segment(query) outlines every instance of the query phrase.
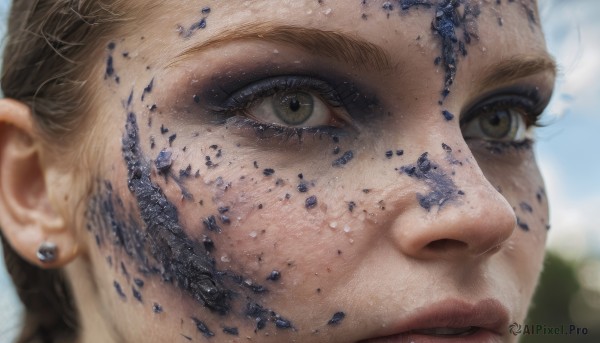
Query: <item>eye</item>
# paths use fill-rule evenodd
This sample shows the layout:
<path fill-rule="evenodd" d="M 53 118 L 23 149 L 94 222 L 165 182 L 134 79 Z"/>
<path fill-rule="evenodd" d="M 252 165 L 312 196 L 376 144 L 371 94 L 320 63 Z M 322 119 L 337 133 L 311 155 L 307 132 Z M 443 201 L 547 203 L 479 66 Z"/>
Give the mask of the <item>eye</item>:
<path fill-rule="evenodd" d="M 511 142 L 519 142 L 527 139 L 528 126 L 535 125 L 539 113 L 535 111 L 534 101 L 517 97 L 503 97 L 488 101 L 481 105 L 475 107 L 467 113 L 466 118 L 461 124 L 463 135 L 466 139 L 481 139 L 490 141 Z"/>
<path fill-rule="evenodd" d="M 463 128 L 463 135 L 467 138 L 479 138 L 487 140 L 504 141 L 521 141 L 525 139 L 526 127 L 523 115 L 516 110 L 510 109 L 500 109 L 482 113 L 468 123 Z"/>
<path fill-rule="evenodd" d="M 308 127 L 334 125 L 335 121 L 333 113 L 320 97 L 308 91 L 282 91 L 258 101 L 256 105 L 252 105 L 244 110 L 245 114 L 255 120 L 266 123 L 292 127 Z"/>
<path fill-rule="evenodd" d="M 308 128 L 331 127 L 339 128 L 351 123 L 351 118 L 341 104 L 337 92 L 325 82 L 314 78 L 299 76 L 281 76 L 256 82 L 245 87 L 231 95 L 220 108 L 218 112 L 228 116 L 237 116 L 244 117 L 261 124 L 273 125 L 284 129 L 288 128 L 301 129 Z"/>

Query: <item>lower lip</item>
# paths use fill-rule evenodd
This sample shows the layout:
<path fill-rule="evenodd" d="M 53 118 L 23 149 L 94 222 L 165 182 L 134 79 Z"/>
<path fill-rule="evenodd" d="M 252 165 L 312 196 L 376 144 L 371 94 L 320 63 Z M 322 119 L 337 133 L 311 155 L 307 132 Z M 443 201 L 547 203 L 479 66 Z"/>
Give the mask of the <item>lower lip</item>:
<path fill-rule="evenodd" d="M 482 329 L 468 336 L 449 336 L 447 337 L 426 335 L 414 333 L 407 333 L 362 341 L 359 343 L 460 343 L 500 343 L 504 341 L 501 336 L 488 330 Z"/>

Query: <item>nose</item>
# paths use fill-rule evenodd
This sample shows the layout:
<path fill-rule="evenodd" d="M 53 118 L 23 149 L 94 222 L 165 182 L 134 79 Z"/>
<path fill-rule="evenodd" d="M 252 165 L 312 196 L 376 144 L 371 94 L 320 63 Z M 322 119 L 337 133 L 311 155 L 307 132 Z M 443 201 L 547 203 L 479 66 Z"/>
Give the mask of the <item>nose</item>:
<path fill-rule="evenodd" d="M 513 209 L 505 198 L 490 183 L 475 160 L 466 144 L 461 149 L 459 156 L 448 146 L 444 144 L 433 151 L 421 154 L 414 162 L 399 169 L 402 179 L 402 184 L 410 184 L 415 186 L 414 198 L 393 221 L 391 229 L 394 243 L 406 255 L 420 259 L 444 259 L 489 256 L 500 250 L 501 246 L 512 234 L 516 226 L 516 219 Z"/>

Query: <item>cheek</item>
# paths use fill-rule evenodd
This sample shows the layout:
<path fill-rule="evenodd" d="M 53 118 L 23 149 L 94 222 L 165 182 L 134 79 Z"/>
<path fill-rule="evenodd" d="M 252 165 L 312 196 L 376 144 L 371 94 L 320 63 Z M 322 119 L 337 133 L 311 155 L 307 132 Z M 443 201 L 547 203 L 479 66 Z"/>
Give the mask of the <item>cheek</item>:
<path fill-rule="evenodd" d="M 315 292 L 323 278 L 317 276 L 332 273 L 332 268 L 342 262 L 341 253 L 353 244 L 349 229 L 361 225 L 360 214 L 349 210 L 349 201 L 341 190 L 337 192 L 322 185 L 324 179 L 309 179 L 309 168 L 304 168 L 303 180 L 298 177 L 301 170 L 270 165 L 260 158 L 255 159 L 251 154 L 243 154 L 235 159 L 235 166 L 219 167 L 202 174 L 199 178 L 188 182 L 194 197 L 206 199 L 202 205 L 186 202 L 180 206 L 182 220 L 191 235 L 199 239 L 205 235 L 215 244 L 211 254 L 220 268 L 237 271 L 253 282 L 266 284 L 272 295 L 293 290 L 302 293 Z M 229 164 L 228 158 L 223 158 L 220 162 L 224 166 Z M 223 149 L 224 156 L 229 154 L 229 149 Z M 274 271 L 278 274 L 275 281 L 272 277 Z"/>
<path fill-rule="evenodd" d="M 354 211 L 343 191 L 331 192 L 317 179 L 300 178 L 296 169 L 267 164 L 269 158 L 255 159 L 252 154 L 234 153 L 239 147 L 214 134 L 192 139 L 181 134 L 174 139 L 162 124 L 159 129 L 170 137 L 152 142 L 146 138 L 158 135 L 150 128 L 141 128 L 135 115 L 130 113 L 122 140 L 122 158 L 126 171 L 117 161 L 109 178 L 97 180 L 95 193 L 90 199 L 86 216 L 88 227 L 109 267 L 116 274 L 114 281 L 109 279 L 117 299 L 142 303 L 157 293 L 148 290 L 150 284 L 155 291 L 159 285 L 174 285 L 151 306 L 154 313 L 161 313 L 164 308 L 187 308 L 190 313 L 202 305 L 217 313 L 243 313 L 256 299 L 263 307 L 248 317 L 256 316 L 263 325 L 263 319 L 285 329 L 285 318 L 265 306 L 284 307 L 289 301 L 288 293 L 317 296 L 334 274 L 343 275 L 343 270 L 334 266 L 342 261 L 342 251 L 353 244 L 349 228 L 360 226 L 366 215 Z M 194 301 L 185 300 L 189 295 Z"/>
<path fill-rule="evenodd" d="M 478 163 L 488 180 L 508 201 L 511 205 L 517 218 L 517 224 L 520 232 L 530 234 L 544 241 L 550 228 L 548 204 L 544 182 L 535 159 L 532 147 L 520 148 L 512 147 L 503 151 L 499 150 L 490 154 L 490 150 L 486 150 L 482 147 L 471 146 Z"/>
<path fill-rule="evenodd" d="M 492 160 L 480 161 L 480 165 L 489 181 L 508 201 L 514 210 L 517 221 L 517 227 L 513 234 L 507 242 L 503 254 L 507 255 L 508 268 L 517 273 L 519 280 L 523 280 L 522 285 L 526 287 L 525 293 L 532 294 L 542 267 L 548 229 L 550 230 L 548 205 L 544 183 L 533 155 L 533 150 L 525 150 L 523 151 L 514 151 L 510 153 L 497 155 Z M 519 159 L 514 159 L 514 154 L 520 154 Z M 511 158 L 519 163 L 508 162 Z"/>

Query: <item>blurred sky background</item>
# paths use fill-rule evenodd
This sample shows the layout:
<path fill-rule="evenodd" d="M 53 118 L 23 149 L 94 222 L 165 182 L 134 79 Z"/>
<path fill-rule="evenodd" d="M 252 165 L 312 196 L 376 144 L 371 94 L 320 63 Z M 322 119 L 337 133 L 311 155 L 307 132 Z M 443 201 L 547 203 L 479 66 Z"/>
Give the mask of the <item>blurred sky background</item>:
<path fill-rule="evenodd" d="M 539 0 L 541 18 L 550 51 L 555 57 L 560 67 L 560 72 L 554 97 L 545 114 L 543 122 L 550 125 L 538 131 L 537 156 L 546 182 L 551 211 L 551 227 L 548 244 L 549 250 L 566 260 L 575 263 L 586 261 L 582 268 L 584 272 L 579 280 L 600 295 L 600 0 Z M 18 326 L 19 314 L 19 304 L 14 297 L 14 292 L 4 270 L 4 264 L 0 262 L 0 342 L 10 342 Z M 0 36 L 4 37 L 5 19 L 9 4 L 9 0 L 0 0 Z M 595 300 L 600 310 L 600 300 L 596 296 Z"/>

